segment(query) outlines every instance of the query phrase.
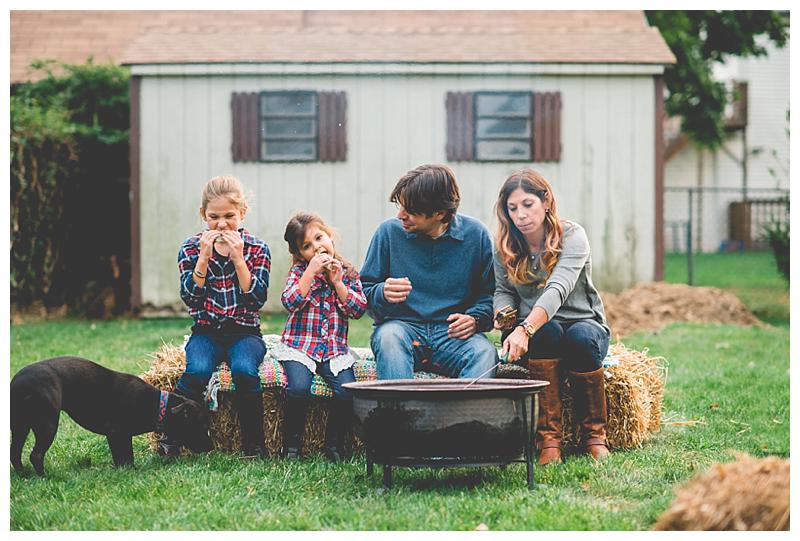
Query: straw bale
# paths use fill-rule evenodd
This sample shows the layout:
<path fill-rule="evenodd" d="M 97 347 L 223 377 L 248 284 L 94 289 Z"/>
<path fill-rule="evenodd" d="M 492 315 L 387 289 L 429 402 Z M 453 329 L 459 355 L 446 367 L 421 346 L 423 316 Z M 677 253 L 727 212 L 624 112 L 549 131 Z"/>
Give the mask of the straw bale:
<path fill-rule="evenodd" d="M 236 408 L 233 403 L 233 395 L 229 392 L 219 392 L 218 397 L 218 411 L 209 411 L 210 423 L 210 430 L 215 450 L 227 452 L 241 452 L 241 436 Z M 146 382 L 159 388 L 170 391 L 174 390 L 185 368 L 185 353 L 180 347 L 165 344 L 151 356 L 153 366 L 141 376 Z M 282 446 L 282 429 L 284 390 L 277 388 L 263 390 L 265 446 L 270 456 L 278 456 Z M 303 454 L 307 456 L 321 452 L 324 445 L 324 437 L 328 411 L 327 401 L 319 399 L 312 399 L 308 412 L 304 438 L 302 444 Z M 360 449 L 363 444 L 351 433 L 345 437 L 345 448 L 352 451 Z M 154 452 L 161 434 L 153 432 L 146 437 L 151 448 Z M 186 456 L 191 453 L 184 448 L 182 455 Z"/>
<path fill-rule="evenodd" d="M 610 445 L 618 449 L 628 449 L 642 445 L 661 426 L 661 406 L 667 370 L 665 359 L 648 356 L 647 350 L 640 352 L 626 348 L 622 343 L 612 344 L 609 352 L 619 363 L 606 370 L 606 389 L 608 418 L 607 433 Z M 218 396 L 219 410 L 210 412 L 210 427 L 215 449 L 228 452 L 240 451 L 240 432 L 231 392 L 219 392 Z M 159 388 L 172 391 L 185 368 L 185 353 L 180 347 L 165 344 L 152 355 L 152 367 L 141 376 L 147 382 Z M 268 388 L 263 391 L 265 444 L 270 455 L 278 455 L 282 445 L 282 428 L 284 391 L 279 388 Z M 311 454 L 320 452 L 323 446 L 328 407 L 327 400 L 315 398 L 311 400 L 303 444 L 304 453 Z M 564 430 L 564 442 L 567 446 L 580 444 L 573 421 L 572 400 L 569 382 L 565 380 L 562 391 Z M 498 369 L 498 377 L 511 378 L 528 378 L 528 370 L 514 365 L 501 365 Z M 353 450 L 360 450 L 363 444 L 352 434 L 345 439 L 345 446 Z M 154 451 L 160 434 L 152 433 L 147 438 Z"/>
<path fill-rule="evenodd" d="M 758 459 L 743 453 L 734 453 L 738 460 L 723 464 L 716 463 L 705 473 L 697 476 L 676 490 L 676 496 L 669 508 L 656 521 L 653 530 L 683 530 L 724 531 L 735 530 L 788 531 L 790 519 L 790 468 L 788 460 L 772 457 Z"/>
<path fill-rule="evenodd" d="M 609 354 L 620 363 L 606 369 L 605 383 L 607 406 L 607 422 L 606 431 L 608 440 L 611 446 L 618 449 L 628 449 L 638 447 L 650 438 L 650 434 L 660 429 L 662 401 L 667 372 L 667 364 L 665 359 L 658 357 L 649 357 L 646 350 L 641 352 L 629 349 L 621 343 L 611 344 Z M 570 383 L 567 379 L 562 382 L 562 402 L 563 442 L 566 447 L 580 445 L 581 443 L 573 415 L 573 397 Z"/>

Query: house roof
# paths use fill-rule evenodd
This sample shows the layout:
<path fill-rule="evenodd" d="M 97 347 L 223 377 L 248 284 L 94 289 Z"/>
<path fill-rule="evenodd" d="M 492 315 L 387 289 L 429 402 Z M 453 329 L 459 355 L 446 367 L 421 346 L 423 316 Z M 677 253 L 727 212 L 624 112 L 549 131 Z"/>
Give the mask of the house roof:
<path fill-rule="evenodd" d="M 11 11 L 11 81 L 27 80 L 26 69 L 33 59 L 54 58 L 72 63 L 83 63 L 90 54 L 96 62 L 111 61 L 127 64 L 277 62 L 438 62 L 634 63 L 653 64 L 674 63 L 674 57 L 656 28 L 648 26 L 642 11 L 155 11 Z"/>

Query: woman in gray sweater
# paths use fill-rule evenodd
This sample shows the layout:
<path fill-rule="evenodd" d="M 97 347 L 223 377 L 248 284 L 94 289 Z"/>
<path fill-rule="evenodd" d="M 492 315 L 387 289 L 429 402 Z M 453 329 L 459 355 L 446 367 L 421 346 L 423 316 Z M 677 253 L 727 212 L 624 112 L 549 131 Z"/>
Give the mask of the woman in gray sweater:
<path fill-rule="evenodd" d="M 540 465 L 561 461 L 562 423 L 560 392 L 562 377 L 565 372 L 573 388 L 574 416 L 586 453 L 598 460 L 610 454 L 605 433 L 606 417 L 606 401 L 602 363 L 607 353 L 610 333 L 600 297 L 591 280 L 591 253 L 586 233 L 579 224 L 559 218 L 552 188 L 546 179 L 536 171 L 525 169 L 512 173 L 502 186 L 496 206 L 499 225 L 495 248 L 495 266 L 496 288 L 493 301 L 495 314 L 516 308 L 517 315 L 503 333 L 503 354 L 508 353 L 509 362 L 527 363 L 532 378 L 550 382 L 541 395 L 536 439 Z"/>

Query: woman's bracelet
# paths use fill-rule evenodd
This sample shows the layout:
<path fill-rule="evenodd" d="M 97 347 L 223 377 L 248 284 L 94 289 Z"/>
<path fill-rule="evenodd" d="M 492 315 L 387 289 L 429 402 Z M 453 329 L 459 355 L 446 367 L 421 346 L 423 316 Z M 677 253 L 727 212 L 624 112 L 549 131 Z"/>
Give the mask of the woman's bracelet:
<path fill-rule="evenodd" d="M 201 278 L 205 278 L 206 277 L 206 273 L 202 273 L 196 269 L 195 268 L 193 272 L 197 277 Z"/>
<path fill-rule="evenodd" d="M 523 330 L 529 339 L 533 337 L 537 329 L 531 324 L 526 321 L 521 322 L 518 327 L 522 327 Z"/>

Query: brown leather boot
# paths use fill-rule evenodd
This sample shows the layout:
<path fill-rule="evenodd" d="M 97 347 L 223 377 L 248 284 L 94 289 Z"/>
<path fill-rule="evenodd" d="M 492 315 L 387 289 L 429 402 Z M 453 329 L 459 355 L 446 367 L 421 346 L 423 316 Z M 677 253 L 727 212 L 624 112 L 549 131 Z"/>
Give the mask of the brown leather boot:
<path fill-rule="evenodd" d="M 559 359 L 529 359 L 528 364 L 529 374 L 532 379 L 548 381 L 550 384 L 543 389 L 538 395 L 539 401 L 539 411 L 535 441 L 539 453 L 538 464 L 543 465 L 562 462 L 561 449 L 563 436 L 561 390 L 561 380 L 558 370 Z"/>
<path fill-rule="evenodd" d="M 580 430 L 581 438 L 586 452 L 596 460 L 601 460 L 610 454 L 605 430 L 607 419 L 607 413 L 604 374 L 604 369 L 600 368 L 591 372 L 579 373 L 570 371 L 568 375 L 572 384 L 575 421 Z"/>

